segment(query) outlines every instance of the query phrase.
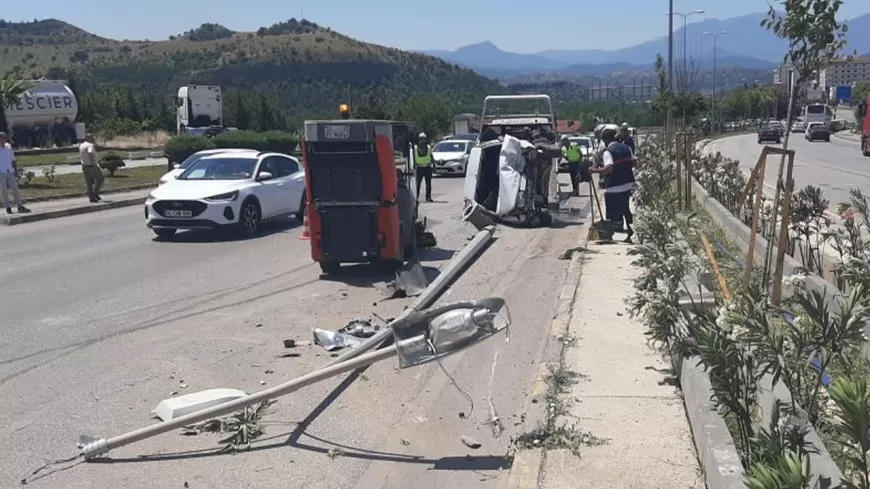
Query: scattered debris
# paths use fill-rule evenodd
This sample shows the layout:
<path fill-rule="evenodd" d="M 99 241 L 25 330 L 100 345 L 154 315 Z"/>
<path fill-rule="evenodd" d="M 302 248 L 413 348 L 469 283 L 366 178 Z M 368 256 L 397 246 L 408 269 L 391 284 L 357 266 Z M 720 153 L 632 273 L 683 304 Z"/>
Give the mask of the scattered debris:
<path fill-rule="evenodd" d="M 481 443 L 475 439 L 464 434 L 461 438 L 462 443 L 469 448 L 474 449 L 478 449 L 481 447 Z"/>
<path fill-rule="evenodd" d="M 333 447 L 327 452 L 327 456 L 331 459 L 334 459 L 344 454 L 344 453 L 342 449 L 337 447 Z"/>
<path fill-rule="evenodd" d="M 295 340 L 290 339 L 286 339 L 282 341 L 285 348 L 294 348 L 297 346 Z"/>
<path fill-rule="evenodd" d="M 299 357 L 302 355 L 300 353 L 290 352 L 286 353 L 282 354 L 276 355 L 276 358 L 294 358 Z"/>
<path fill-rule="evenodd" d="M 313 330 L 314 339 L 314 343 L 321 346 L 328 351 L 332 351 L 344 348 L 352 348 L 360 345 L 362 342 L 359 338 L 346 334 L 334 331 L 317 328 Z"/>
<path fill-rule="evenodd" d="M 369 338 L 375 335 L 381 326 L 371 324 L 371 321 L 363 319 L 355 319 L 337 331 L 334 331 L 318 328 L 313 331 L 314 337 L 314 343 L 321 346 L 328 351 L 332 351 L 344 348 L 352 348 L 362 344 L 361 339 Z"/>
<path fill-rule="evenodd" d="M 401 437 L 400 442 L 403 446 L 408 446 L 410 445 L 410 441 L 404 438 L 402 438 Z"/>
<path fill-rule="evenodd" d="M 169 374 L 169 379 L 175 379 L 176 373 L 177 372 L 173 372 Z"/>
<path fill-rule="evenodd" d="M 560 260 L 572 260 L 574 253 L 582 253 L 588 250 L 584 245 L 579 247 L 575 247 L 564 251 L 559 257 Z"/>
<path fill-rule="evenodd" d="M 186 480 L 183 484 L 184 489 L 185 488 L 189 488 L 189 485 L 187 481 Z"/>
<path fill-rule="evenodd" d="M 259 323 L 254 326 L 257 328 L 259 328 L 263 326 L 261 323 Z"/>
<path fill-rule="evenodd" d="M 458 415 L 460 419 L 466 419 L 466 415 L 465 412 L 459 412 L 459 414 Z"/>
<path fill-rule="evenodd" d="M 372 285 L 387 299 L 406 297 L 414 297 L 420 295 L 426 288 L 429 284 L 424 271 L 419 261 L 415 260 L 403 266 L 397 271 L 395 280 L 388 282 L 377 282 Z"/>
<path fill-rule="evenodd" d="M 184 427 L 182 434 L 189 432 L 201 433 L 205 432 L 218 433 L 231 433 L 228 437 L 218 440 L 225 448 L 235 450 L 248 448 L 252 442 L 263 435 L 265 431 L 261 423 L 263 416 L 269 413 L 269 408 L 277 401 L 273 400 L 268 400 L 253 406 L 248 406 L 242 411 L 220 418 L 205 421 Z"/>
<path fill-rule="evenodd" d="M 362 319 L 351 320 L 346 326 L 338 330 L 339 333 L 350 335 L 359 338 L 368 338 L 374 336 L 381 327 L 374 325 L 368 320 Z"/>
<path fill-rule="evenodd" d="M 189 385 L 182 380 L 179 383 L 179 387 L 182 389 L 184 389 L 188 387 L 188 386 Z"/>
<path fill-rule="evenodd" d="M 178 391 L 172 391 L 171 393 L 170 391 L 170 396 L 174 396 L 178 395 Z"/>
<path fill-rule="evenodd" d="M 262 380 L 260 380 L 260 385 L 262 386 L 266 385 L 266 381 Z"/>
<path fill-rule="evenodd" d="M 263 373 L 268 374 L 273 374 L 274 372 L 274 370 L 268 369 Z"/>

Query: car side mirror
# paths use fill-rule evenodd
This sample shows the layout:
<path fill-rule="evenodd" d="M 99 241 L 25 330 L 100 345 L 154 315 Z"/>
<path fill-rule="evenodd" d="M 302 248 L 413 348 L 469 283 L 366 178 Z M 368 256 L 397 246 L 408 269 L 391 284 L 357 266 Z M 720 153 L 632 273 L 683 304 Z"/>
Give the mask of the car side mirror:
<path fill-rule="evenodd" d="M 176 169 L 180 169 L 181 167 L 182 166 L 178 163 L 177 163 L 173 165 L 173 168 Z"/>
<path fill-rule="evenodd" d="M 273 174 L 269 172 L 263 171 L 262 173 L 261 171 L 257 177 L 257 181 L 263 181 L 268 180 L 273 178 Z"/>

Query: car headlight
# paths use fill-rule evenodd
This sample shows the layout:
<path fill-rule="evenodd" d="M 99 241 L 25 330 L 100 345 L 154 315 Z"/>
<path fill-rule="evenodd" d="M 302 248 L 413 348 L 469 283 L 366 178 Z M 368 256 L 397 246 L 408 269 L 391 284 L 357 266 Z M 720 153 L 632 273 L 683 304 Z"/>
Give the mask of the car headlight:
<path fill-rule="evenodd" d="M 204 200 L 215 201 L 233 201 L 237 199 L 240 191 L 234 191 L 228 193 L 220 194 L 208 197 Z"/>

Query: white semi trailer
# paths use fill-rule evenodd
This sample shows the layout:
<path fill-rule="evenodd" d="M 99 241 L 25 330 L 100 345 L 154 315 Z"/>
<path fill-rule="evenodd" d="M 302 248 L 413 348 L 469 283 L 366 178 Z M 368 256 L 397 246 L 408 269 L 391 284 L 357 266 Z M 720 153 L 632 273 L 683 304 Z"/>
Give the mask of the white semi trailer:
<path fill-rule="evenodd" d="M 28 82 L 32 88 L 20 96 L 17 102 L 4 106 L 7 125 L 11 131 L 17 146 L 34 147 L 65 146 L 84 139 L 85 135 L 85 124 L 75 122 L 78 114 L 78 102 L 76 96 L 64 81 L 52 80 L 37 80 Z"/>
<path fill-rule="evenodd" d="M 209 131 L 222 130 L 224 122 L 223 118 L 221 88 L 218 86 L 190 85 L 179 88 L 176 101 L 177 117 L 177 134 L 209 135 Z"/>

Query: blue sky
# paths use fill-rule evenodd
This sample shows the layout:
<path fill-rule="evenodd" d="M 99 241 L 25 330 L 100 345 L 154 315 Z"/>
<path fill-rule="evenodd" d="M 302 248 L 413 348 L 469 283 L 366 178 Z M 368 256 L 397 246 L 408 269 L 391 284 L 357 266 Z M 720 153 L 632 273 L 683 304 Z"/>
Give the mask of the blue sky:
<path fill-rule="evenodd" d="M 303 17 L 364 41 L 411 50 L 430 49 L 451 49 L 488 39 L 504 50 L 518 52 L 532 52 L 553 48 L 576 49 L 613 49 L 631 46 L 667 33 L 667 0 L 622 0 L 613 1 L 574 0 L 536 3 L 524 0 L 473 1 L 463 0 L 409 1 L 387 0 L 217 0 L 199 1 L 153 0 L 128 2 L 116 0 L 85 0 L 71 3 L 65 0 L 41 0 L 37 2 L 18 2 L 14 9 L 5 9 L 0 15 L 8 20 L 18 21 L 56 17 L 102 36 L 119 39 L 164 39 L 206 22 L 220 23 L 234 30 L 249 31 L 294 17 Z M 705 9 L 707 18 L 726 18 L 767 10 L 768 0 L 674 0 L 675 11 Z M 840 10 L 845 19 L 868 12 L 865 1 L 849 0 Z M 613 28 L 602 21 L 606 18 L 623 20 L 624 25 L 615 29 L 619 34 L 612 34 Z M 524 30 L 539 31 L 538 35 L 524 41 L 518 34 Z"/>

